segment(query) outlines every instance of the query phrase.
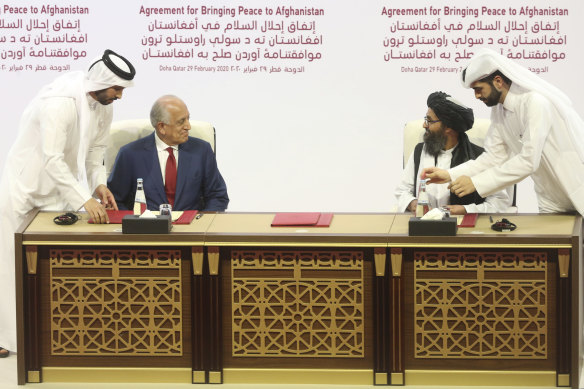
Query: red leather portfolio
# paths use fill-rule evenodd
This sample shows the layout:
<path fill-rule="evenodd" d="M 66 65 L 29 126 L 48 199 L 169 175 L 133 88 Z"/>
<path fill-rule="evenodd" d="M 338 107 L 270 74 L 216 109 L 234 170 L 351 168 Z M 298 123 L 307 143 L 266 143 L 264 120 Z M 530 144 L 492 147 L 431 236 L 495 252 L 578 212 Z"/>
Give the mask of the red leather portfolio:
<path fill-rule="evenodd" d="M 331 223 L 333 217 L 333 213 L 322 213 L 320 216 L 318 221 L 315 227 L 329 227 Z"/>
<path fill-rule="evenodd" d="M 171 224 L 190 224 L 198 212 L 197 210 L 186 210 L 188 211 L 183 211 L 182 215 L 175 221 Z"/>
<path fill-rule="evenodd" d="M 476 224 L 477 219 L 479 214 L 475 213 L 471 213 L 464 215 L 464 216 L 458 227 L 474 227 Z"/>
<path fill-rule="evenodd" d="M 288 212 L 286 213 L 277 213 L 272 221 L 271 226 L 313 226 L 317 223 L 321 213 L 315 212 L 310 212 L 300 213 Z"/>
<path fill-rule="evenodd" d="M 333 216 L 333 214 L 331 213 L 306 212 L 302 213 L 286 212 L 288 213 L 277 213 L 274 218 L 271 224 L 272 227 L 329 227 Z"/>

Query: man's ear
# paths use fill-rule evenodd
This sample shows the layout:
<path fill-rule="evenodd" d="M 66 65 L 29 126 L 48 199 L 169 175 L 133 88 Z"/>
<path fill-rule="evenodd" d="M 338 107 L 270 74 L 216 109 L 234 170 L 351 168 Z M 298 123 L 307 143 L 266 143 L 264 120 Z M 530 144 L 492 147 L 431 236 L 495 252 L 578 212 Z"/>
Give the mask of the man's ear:
<path fill-rule="evenodd" d="M 498 90 L 502 89 L 506 84 L 502 77 L 500 75 L 496 75 L 493 79 L 493 84 L 496 86 Z"/>

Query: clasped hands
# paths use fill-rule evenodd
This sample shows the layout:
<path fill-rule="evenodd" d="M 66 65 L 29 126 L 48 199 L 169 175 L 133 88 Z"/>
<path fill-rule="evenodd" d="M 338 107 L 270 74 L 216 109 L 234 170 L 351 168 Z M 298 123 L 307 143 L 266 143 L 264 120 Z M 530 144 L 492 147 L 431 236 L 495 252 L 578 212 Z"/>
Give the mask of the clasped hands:
<path fill-rule="evenodd" d="M 459 197 L 463 197 L 476 191 L 476 189 L 470 177 L 466 176 L 461 176 L 453 182 L 447 170 L 441 169 L 434 167 L 424 168 L 421 174 L 421 179 L 427 179 L 430 184 L 434 183 L 438 184 L 451 182 L 448 186 L 451 192 Z"/>

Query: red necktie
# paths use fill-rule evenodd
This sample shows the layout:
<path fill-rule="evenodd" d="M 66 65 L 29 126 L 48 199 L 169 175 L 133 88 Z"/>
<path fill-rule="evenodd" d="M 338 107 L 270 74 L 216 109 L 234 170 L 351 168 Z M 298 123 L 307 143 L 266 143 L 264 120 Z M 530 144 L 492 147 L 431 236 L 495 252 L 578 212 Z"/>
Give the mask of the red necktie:
<path fill-rule="evenodd" d="M 176 160 L 171 146 L 166 149 L 169 153 L 166 165 L 165 174 L 165 190 L 167 197 L 169 203 L 174 207 L 175 194 L 176 190 L 176 183 L 177 173 Z"/>

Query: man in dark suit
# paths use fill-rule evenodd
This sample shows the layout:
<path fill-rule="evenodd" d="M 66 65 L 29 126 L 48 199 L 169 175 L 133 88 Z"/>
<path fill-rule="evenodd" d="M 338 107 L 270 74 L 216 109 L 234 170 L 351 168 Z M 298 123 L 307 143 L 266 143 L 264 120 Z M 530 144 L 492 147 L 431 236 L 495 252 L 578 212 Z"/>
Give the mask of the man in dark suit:
<path fill-rule="evenodd" d="M 150 135 L 126 145 L 120 149 L 108 181 L 108 187 L 113 194 L 120 209 L 133 209 L 137 178 L 143 178 L 147 204 L 149 210 L 159 210 L 160 204 L 168 203 L 173 205 L 173 210 L 225 211 L 229 201 L 225 183 L 218 169 L 214 153 L 209 143 L 197 138 L 189 137 L 190 126 L 188 109 L 183 101 L 176 96 L 168 95 L 160 98 L 155 102 L 151 110 L 150 119 L 155 131 Z"/>

